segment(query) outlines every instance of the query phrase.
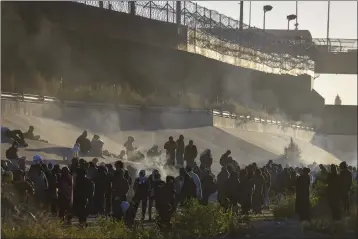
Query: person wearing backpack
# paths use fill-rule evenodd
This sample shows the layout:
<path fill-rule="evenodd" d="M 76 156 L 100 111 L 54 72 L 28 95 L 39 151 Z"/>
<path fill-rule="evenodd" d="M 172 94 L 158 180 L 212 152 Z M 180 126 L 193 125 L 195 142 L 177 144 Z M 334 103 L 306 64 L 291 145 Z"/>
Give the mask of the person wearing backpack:
<path fill-rule="evenodd" d="M 122 219 L 123 214 L 122 213 L 121 204 L 123 201 L 127 201 L 127 196 L 129 189 L 129 185 L 128 181 L 124 178 L 124 171 L 122 168 L 116 167 L 116 172 L 115 170 L 113 174 L 112 185 L 112 194 L 113 202 L 112 206 L 113 208 L 114 218 L 118 220 Z"/>

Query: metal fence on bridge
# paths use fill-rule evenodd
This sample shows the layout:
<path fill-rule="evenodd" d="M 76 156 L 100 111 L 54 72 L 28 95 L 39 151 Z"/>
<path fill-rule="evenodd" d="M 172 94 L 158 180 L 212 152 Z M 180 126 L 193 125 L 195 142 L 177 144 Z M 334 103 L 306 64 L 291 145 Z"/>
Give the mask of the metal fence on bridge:
<path fill-rule="evenodd" d="M 314 71 L 314 63 L 310 58 L 308 49 L 312 48 L 312 43 L 308 41 L 295 41 L 284 39 L 280 39 L 273 35 L 266 32 L 261 29 L 251 28 L 247 25 L 242 23 L 243 29 L 239 29 L 240 25 L 239 21 L 189 1 L 181 1 L 180 8 L 180 24 L 188 27 L 188 43 L 206 49 L 225 55 L 233 57 L 276 69 L 281 69 L 285 71 L 291 71 L 296 69 L 303 72 Z M 84 4 L 108 9 L 129 14 L 135 12 L 136 15 L 147 18 L 167 22 L 176 23 L 176 18 L 177 6 L 176 1 L 136 1 L 131 3 L 127 1 L 76 1 Z"/>
<path fill-rule="evenodd" d="M 357 52 L 358 44 L 358 40 L 356 39 L 336 39 L 328 38 L 330 39 L 322 38 L 316 38 L 312 40 L 315 45 L 316 45 L 316 49 L 320 51 L 337 52 Z"/>

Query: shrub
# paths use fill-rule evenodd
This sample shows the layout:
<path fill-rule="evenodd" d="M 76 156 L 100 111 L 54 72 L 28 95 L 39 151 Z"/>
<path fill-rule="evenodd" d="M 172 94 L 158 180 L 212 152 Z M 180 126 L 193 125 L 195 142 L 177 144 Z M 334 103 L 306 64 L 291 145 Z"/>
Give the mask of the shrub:
<path fill-rule="evenodd" d="M 356 205 L 351 208 L 351 209 L 349 214 L 345 216 L 342 220 L 338 221 L 333 221 L 329 219 L 325 218 L 314 219 L 310 222 L 306 222 L 302 223 L 302 229 L 305 231 L 310 231 L 317 232 L 325 234 L 339 235 L 341 236 L 346 234 L 350 234 L 354 235 L 354 234 L 358 233 L 357 220 L 357 207 Z"/>
<path fill-rule="evenodd" d="M 173 217 L 171 230 L 160 230 L 156 225 L 149 228 L 144 227 L 140 225 L 136 226 L 134 230 L 127 228 L 122 222 L 118 222 L 108 218 L 99 218 L 88 227 L 84 229 L 76 226 L 66 226 L 60 223 L 60 221 L 44 214 L 43 218 L 38 216 L 37 220 L 23 220 L 14 222 L 10 220 L 2 221 L 2 236 L 5 238 L 99 238 L 146 239 L 194 238 L 202 237 L 215 236 L 228 233 L 237 234 L 243 226 L 240 222 L 238 218 L 234 218 L 230 212 L 225 212 L 217 205 L 211 204 L 207 207 L 201 205 L 196 201 L 190 201 L 181 211 L 176 213 Z"/>
<path fill-rule="evenodd" d="M 233 217 L 231 212 L 225 212 L 219 205 L 215 204 L 210 204 L 206 206 L 201 205 L 197 200 L 192 200 L 179 212 L 174 215 L 172 219 L 172 226 L 174 230 L 185 237 L 187 236 L 192 237 L 200 237 L 215 236 L 220 234 L 227 233 L 229 229 L 233 230 Z"/>
<path fill-rule="evenodd" d="M 285 219 L 292 218 L 295 214 L 295 195 L 293 194 L 288 194 L 283 197 L 279 198 L 279 197 L 274 198 L 273 202 L 273 206 L 272 210 L 274 218 L 277 219 Z"/>
<path fill-rule="evenodd" d="M 272 200 L 273 205 L 272 210 L 273 215 L 275 219 L 285 219 L 292 218 L 294 217 L 296 213 L 295 208 L 295 202 L 296 198 L 295 194 L 287 194 L 283 197 L 277 197 Z M 316 206 L 319 200 L 314 194 L 310 194 L 310 204 L 311 208 Z"/>

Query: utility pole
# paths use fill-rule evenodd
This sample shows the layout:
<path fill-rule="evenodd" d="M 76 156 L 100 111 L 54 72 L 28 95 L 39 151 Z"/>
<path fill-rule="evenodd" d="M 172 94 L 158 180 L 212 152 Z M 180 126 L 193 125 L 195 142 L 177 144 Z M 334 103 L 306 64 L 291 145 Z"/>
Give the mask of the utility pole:
<path fill-rule="evenodd" d="M 251 7 L 252 1 L 249 1 L 249 27 L 251 27 Z"/>
<path fill-rule="evenodd" d="M 241 32 L 243 29 L 243 25 L 244 9 L 244 1 L 240 1 L 240 24 L 239 26 Z"/>
<path fill-rule="evenodd" d="M 327 42 L 327 48 L 329 48 L 329 36 L 330 20 L 330 1 L 328 1 L 328 6 L 327 21 L 327 34 L 326 38 Z"/>
<path fill-rule="evenodd" d="M 295 30 L 298 30 L 298 24 L 299 26 L 298 21 L 298 1 L 296 1 L 296 17 Z"/>

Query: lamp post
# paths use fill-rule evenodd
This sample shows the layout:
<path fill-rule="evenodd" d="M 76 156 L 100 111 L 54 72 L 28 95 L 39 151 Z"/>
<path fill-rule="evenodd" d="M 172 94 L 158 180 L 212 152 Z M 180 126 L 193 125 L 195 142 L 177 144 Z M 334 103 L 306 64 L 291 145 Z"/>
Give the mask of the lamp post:
<path fill-rule="evenodd" d="M 264 13 L 263 22 L 263 28 L 265 31 L 265 24 L 266 16 L 266 12 L 268 12 L 272 10 L 274 8 L 270 5 L 265 5 L 263 8 Z"/>
<path fill-rule="evenodd" d="M 298 30 L 298 24 L 299 26 L 298 21 L 298 1 L 296 1 L 296 15 L 295 13 L 296 17 L 295 30 Z"/>
<path fill-rule="evenodd" d="M 298 17 L 294 14 L 289 15 L 287 16 L 288 26 L 288 31 L 290 27 L 290 25 L 289 24 L 291 20 L 294 20 Z"/>

